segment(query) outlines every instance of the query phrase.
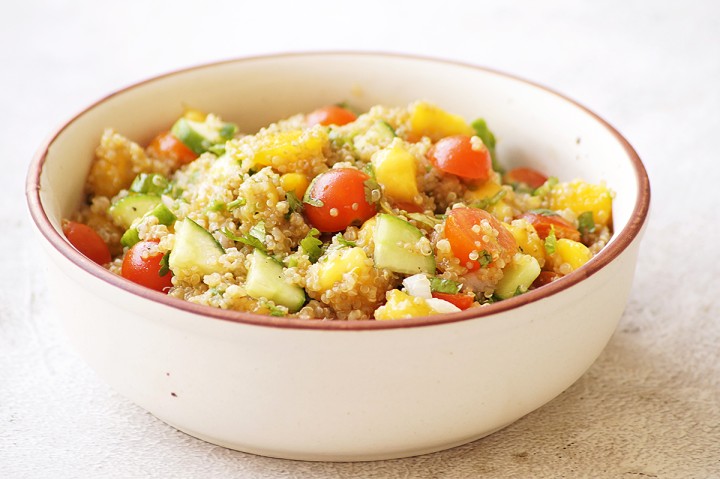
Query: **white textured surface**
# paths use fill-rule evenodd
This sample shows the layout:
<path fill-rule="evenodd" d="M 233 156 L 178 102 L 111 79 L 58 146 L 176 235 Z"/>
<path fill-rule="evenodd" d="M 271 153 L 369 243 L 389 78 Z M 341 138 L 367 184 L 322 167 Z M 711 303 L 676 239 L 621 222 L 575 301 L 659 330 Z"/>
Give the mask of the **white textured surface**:
<path fill-rule="evenodd" d="M 1 176 L 0 253 L 5 274 L 0 277 L 0 477 L 407 477 L 430 478 L 491 477 L 720 477 L 720 311 L 717 237 L 720 232 L 720 165 L 716 147 L 720 121 L 720 3 L 707 1 L 509 2 L 445 2 L 431 7 L 412 2 L 294 2 L 284 8 L 275 1 L 262 6 L 245 2 L 113 2 L 104 7 L 94 1 L 58 2 L 32 0 L 5 5 L 0 37 L 0 159 L 5 173 Z M 212 446 L 175 431 L 111 391 L 79 359 L 59 332 L 44 284 L 39 252 L 33 241 L 23 196 L 25 170 L 37 145 L 60 122 L 104 93 L 153 74 L 202 62 L 249 54 L 306 49 L 354 49 L 399 51 L 451 58 L 492 67 L 541 82 L 578 100 L 611 122 L 629 139 L 646 163 L 653 187 L 653 212 L 640 255 L 634 290 L 621 324 L 603 355 L 582 379 L 551 403 L 488 438 L 444 452 L 409 459 L 353 464 L 307 463 L 264 458 Z"/>

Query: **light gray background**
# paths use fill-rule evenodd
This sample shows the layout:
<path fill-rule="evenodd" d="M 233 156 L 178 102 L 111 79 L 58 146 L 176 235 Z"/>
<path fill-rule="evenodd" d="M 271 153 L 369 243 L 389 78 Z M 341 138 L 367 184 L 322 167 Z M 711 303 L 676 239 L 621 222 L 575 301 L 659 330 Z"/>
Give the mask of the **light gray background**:
<path fill-rule="evenodd" d="M 4 272 L 0 277 L 0 477 L 265 477 L 274 478 L 397 477 L 440 478 L 481 477 L 656 477 L 661 478 L 720 477 L 720 283 L 718 276 L 720 157 L 720 3 L 713 1 L 604 1 L 413 2 L 409 1 L 315 2 L 57 1 L 31 0 L 4 4 L 0 27 L 0 226 L 0 256 Z M 618 329 L 604 353 L 586 375 L 551 403 L 488 438 L 447 451 L 410 459 L 354 464 L 308 463 L 272 459 L 226 450 L 180 434 L 110 390 L 73 352 L 58 327 L 44 281 L 41 255 L 33 236 L 23 197 L 26 168 L 37 146 L 61 122 L 105 93 L 158 73 L 203 62 L 251 54 L 309 49 L 352 49 L 406 52 L 461 60 L 506 71 L 550 86 L 585 104 L 616 126 L 632 143 L 646 163 L 653 189 L 652 217 L 642 246 L 634 289 Z"/>

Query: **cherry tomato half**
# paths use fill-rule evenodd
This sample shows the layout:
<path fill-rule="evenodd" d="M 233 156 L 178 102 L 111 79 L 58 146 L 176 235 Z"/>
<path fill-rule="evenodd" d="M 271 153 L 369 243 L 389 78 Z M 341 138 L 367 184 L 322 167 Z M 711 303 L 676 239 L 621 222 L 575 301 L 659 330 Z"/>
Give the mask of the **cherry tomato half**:
<path fill-rule="evenodd" d="M 538 235 L 542 239 L 546 239 L 550 232 L 553 228 L 557 239 L 566 238 L 575 241 L 580 241 L 580 232 L 568 221 L 558 215 L 551 215 L 529 212 L 521 215 L 520 217 L 528 221 L 535 229 Z"/>
<path fill-rule="evenodd" d="M 162 266 L 161 262 L 164 254 L 157 251 L 157 242 L 151 241 L 142 241 L 137 243 L 128 250 L 123 260 L 121 272 L 122 276 L 127 279 L 136 283 L 154 290 L 161 291 L 172 286 L 171 280 L 172 276 L 170 270 L 161 277 L 160 273 Z"/>
<path fill-rule="evenodd" d="M 454 294 L 437 292 L 433 292 L 432 297 L 443 300 L 447 301 L 459 308 L 459 309 L 464 310 L 468 309 L 474 302 L 474 298 L 466 294 Z"/>
<path fill-rule="evenodd" d="M 170 160 L 178 166 L 184 165 L 193 161 L 199 156 L 170 132 L 168 131 L 159 134 L 150 143 L 147 148 L 150 156 L 159 159 Z"/>
<path fill-rule="evenodd" d="M 96 231 L 84 224 L 76 222 L 68 221 L 63 224 L 63 232 L 70 243 L 84 255 L 93 261 L 101 265 L 108 263 L 112 260 L 111 254 L 108 246 Z"/>
<path fill-rule="evenodd" d="M 377 210 L 375 204 L 367 201 L 366 196 L 366 181 L 370 179 L 368 175 L 354 168 L 339 168 L 332 169 L 317 176 L 313 181 L 306 192 L 304 200 L 304 211 L 307 218 L 313 226 L 322 232 L 335 232 L 343 230 L 352 224 L 360 224 L 376 214 Z"/>
<path fill-rule="evenodd" d="M 491 156 L 487 148 L 483 146 L 479 152 L 472 148 L 471 137 L 464 135 L 455 135 L 447 137 L 441 139 L 431 147 L 428 153 L 428 157 L 432 164 L 443 172 L 453 174 L 467 179 L 482 180 L 488 180 L 492 169 L 492 163 Z"/>
<path fill-rule="evenodd" d="M 517 250 L 517 242 L 509 231 L 494 217 L 489 213 L 483 210 L 474 208 L 455 208 L 448 213 L 445 225 L 445 236 L 449 242 L 454 255 L 461 260 L 461 265 L 471 271 L 483 267 L 492 267 L 497 259 L 502 258 L 506 263 Z M 497 232 L 497 236 L 491 231 L 487 231 L 488 226 Z"/>
<path fill-rule="evenodd" d="M 512 185 L 524 185 L 533 189 L 541 187 L 547 180 L 549 178 L 542 173 L 531 168 L 523 167 L 518 167 L 507 172 L 504 177 L 505 183 Z"/>
<path fill-rule="evenodd" d="M 308 114 L 306 119 L 308 124 L 311 126 L 318 124 L 326 126 L 333 125 L 341 126 L 356 120 L 356 115 L 348 109 L 335 105 L 329 105 L 318 109 Z"/>

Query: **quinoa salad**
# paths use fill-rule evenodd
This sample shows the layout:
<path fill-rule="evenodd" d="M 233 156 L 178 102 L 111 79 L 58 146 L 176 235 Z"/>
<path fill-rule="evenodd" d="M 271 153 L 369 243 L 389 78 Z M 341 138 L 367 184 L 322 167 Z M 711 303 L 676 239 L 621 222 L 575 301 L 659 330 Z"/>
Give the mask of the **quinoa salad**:
<path fill-rule="evenodd" d="M 546 285 L 584 265 L 605 246 L 612 234 L 612 191 L 603 183 L 595 184 L 579 179 L 560 179 L 563 172 L 543 172 L 527 167 L 505 169 L 495 150 L 495 137 L 483 119 L 471 121 L 422 100 L 403 107 L 375 106 L 361 113 L 345 105 L 332 105 L 277 121 L 254 133 L 240 132 L 235 124 L 214 114 L 188 108 L 167 131 L 161 132 L 147 145 L 141 146 L 111 129 L 104 130 L 86 181 L 87 202 L 62 225 L 67 239 L 82 253 L 114 273 L 136 283 L 196 304 L 266 315 L 329 320 L 390 320 L 454 312 L 500 301 Z"/>

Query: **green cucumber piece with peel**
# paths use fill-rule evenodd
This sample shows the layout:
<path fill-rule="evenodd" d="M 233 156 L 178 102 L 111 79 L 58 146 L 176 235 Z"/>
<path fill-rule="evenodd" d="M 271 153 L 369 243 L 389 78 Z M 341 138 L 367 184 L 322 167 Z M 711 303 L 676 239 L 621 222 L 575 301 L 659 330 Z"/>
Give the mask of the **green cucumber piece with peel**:
<path fill-rule="evenodd" d="M 220 244 L 208 231 L 189 218 L 175 223 L 175 238 L 174 245 L 169 258 L 169 268 L 175 275 L 179 275 L 183 272 L 192 270 L 202 275 L 206 275 L 223 271 L 219 259 L 226 252 Z"/>
<path fill-rule="evenodd" d="M 374 257 L 375 265 L 379 268 L 384 268 L 394 272 L 410 275 L 420 273 L 434 274 L 436 270 L 436 263 L 433 254 L 423 254 L 418 248 L 425 237 L 420 230 L 406 221 L 392 215 L 383 213 L 377 215 L 374 237 Z M 427 245 L 431 246 L 428 240 Z"/>
<path fill-rule="evenodd" d="M 297 312 L 304 305 L 306 298 L 304 289 L 287 281 L 283 275 L 283 266 L 256 248 L 253 252 L 252 262 L 248 272 L 245 288 L 249 296 L 258 299 L 265 299 L 271 301 L 277 305 L 287 306 L 289 313 Z"/>

